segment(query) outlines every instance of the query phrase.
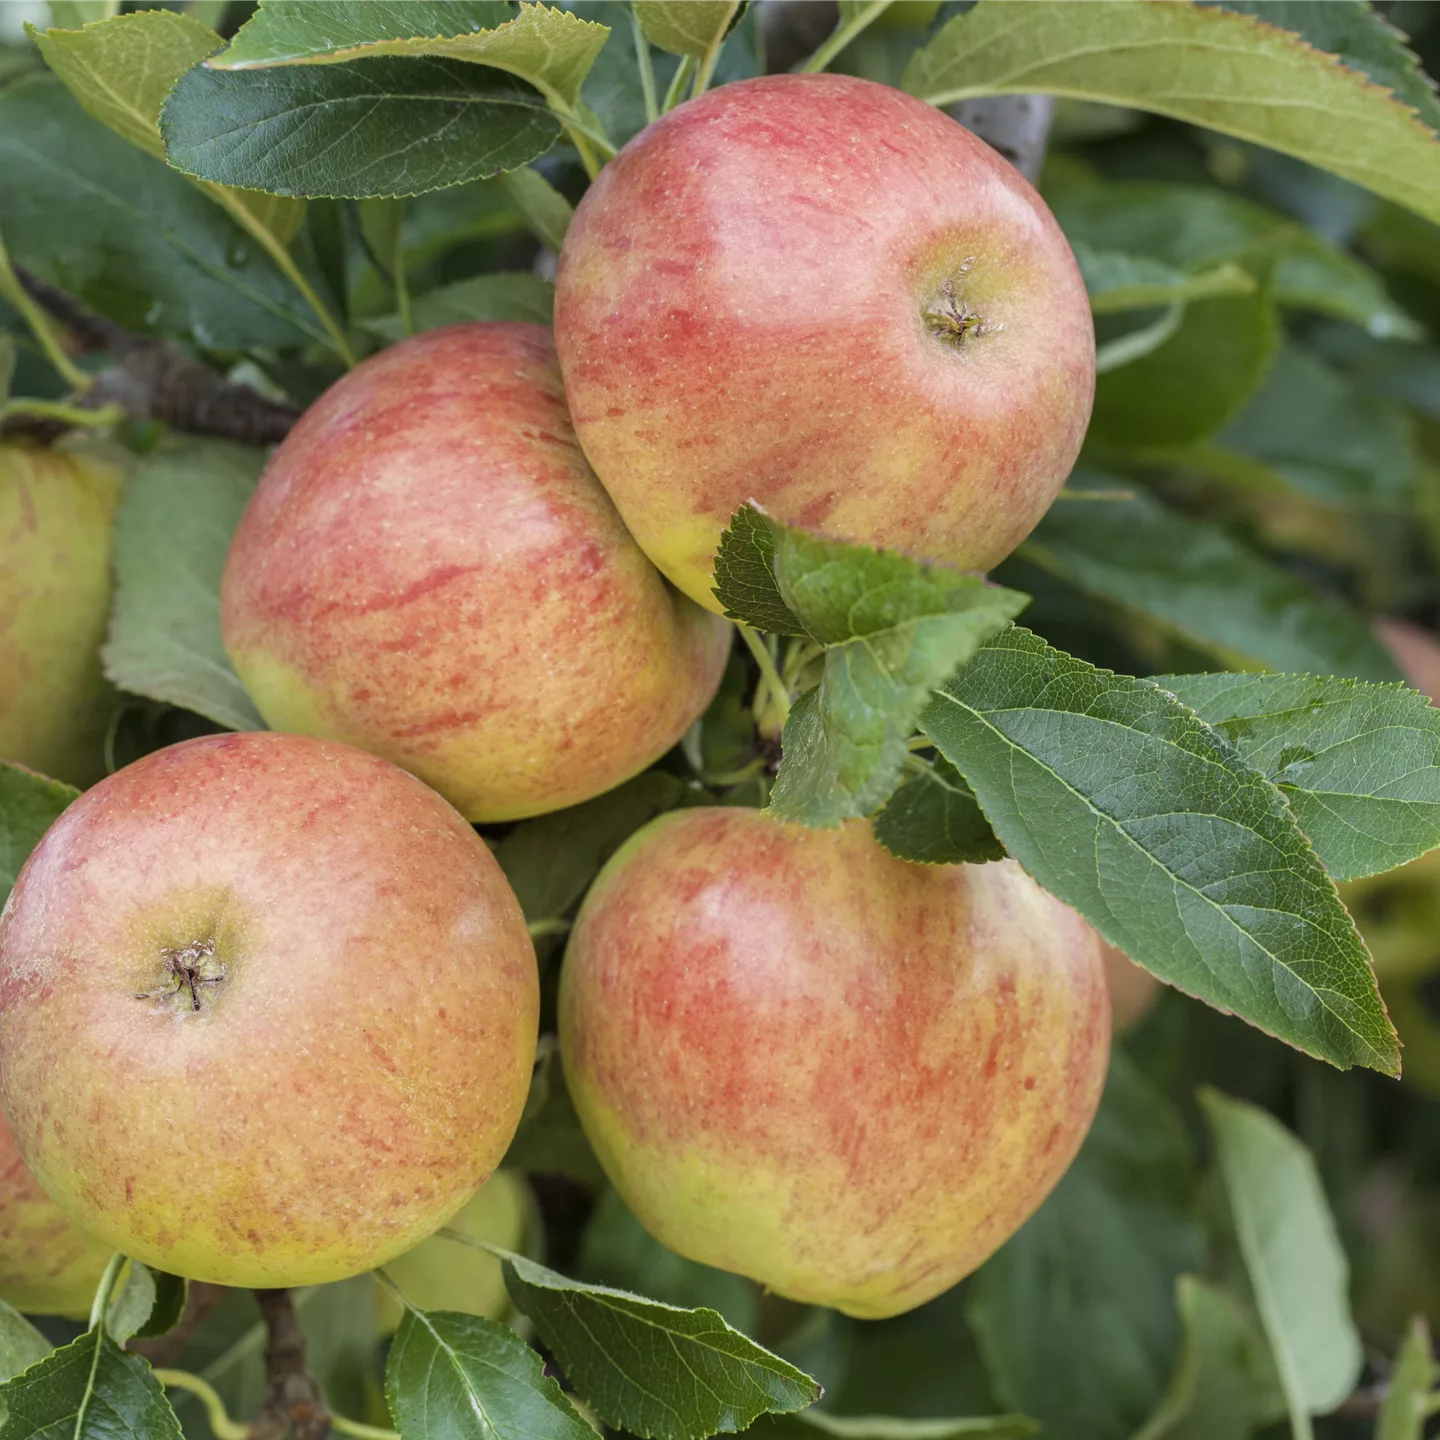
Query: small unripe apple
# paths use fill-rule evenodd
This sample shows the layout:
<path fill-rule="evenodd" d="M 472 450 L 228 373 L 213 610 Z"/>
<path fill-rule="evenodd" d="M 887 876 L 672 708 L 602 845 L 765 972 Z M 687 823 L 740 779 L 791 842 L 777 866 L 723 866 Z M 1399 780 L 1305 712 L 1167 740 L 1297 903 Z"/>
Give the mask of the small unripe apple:
<path fill-rule="evenodd" d="M 473 821 L 502 821 L 573 805 L 612 788 L 643 769 L 679 740 L 719 687 L 731 628 L 673 593 L 634 542 L 582 456 L 569 419 L 548 329 L 530 324 L 469 324 L 428 332 L 379 353 L 332 387 L 312 406 L 273 456 L 235 537 L 222 585 L 222 627 L 228 655 L 271 727 L 341 740 L 385 757 L 425 780 Z"/>
<path fill-rule="evenodd" d="M 109 717 L 107 701 L 114 694 L 102 674 L 99 651 L 105 635 L 112 586 L 111 565 L 113 519 L 122 480 L 116 467 L 87 455 L 0 442 L 0 760 L 13 761 L 71 783 L 86 784 L 103 772 L 102 740 Z"/>
<path fill-rule="evenodd" d="M 71 1223 L 45 1193 L 17 1149 L 4 1119 L 0 1116 L 0 1298 L 24 1314 L 56 1314 L 77 1319 L 85 1318 L 112 1250 Z"/>
<path fill-rule="evenodd" d="M 583 449 L 641 547 L 683 592 L 712 609 L 711 565 L 722 530 L 738 506 L 753 498 L 781 522 L 980 570 L 1004 559 L 1040 520 L 1070 471 L 1088 422 L 1094 390 L 1094 333 L 1086 291 L 1068 243 L 1041 198 L 1010 164 L 952 118 L 889 86 L 840 75 L 781 75 L 727 84 L 673 110 L 638 135 L 603 170 L 578 207 L 560 255 L 554 328 L 570 406 Z"/>
<path fill-rule="evenodd" d="M 433 1236 L 386 1265 L 384 1270 L 411 1303 L 422 1309 L 457 1311 L 499 1320 L 509 1311 L 510 1303 L 500 1261 L 492 1255 L 446 1238 Z M 453 1229 L 508 1250 L 519 1251 L 536 1217 L 534 1202 L 523 1176 L 513 1171 L 498 1170 L 450 1224 Z M 403 1317 L 403 1307 L 378 1281 L 375 1288 L 377 1321 L 382 1332 L 393 1333 Z"/>
<path fill-rule="evenodd" d="M 687 1258 L 749 1276 L 783 1295 L 868 1319 L 897 1314 L 941 1293 L 983 1262 L 1038 1206 L 1073 1158 L 1093 1117 L 1108 1066 L 1110 1018 L 1099 935 L 1012 862 L 932 867 L 901 862 L 878 845 L 867 821 L 815 831 L 742 808 L 698 808 L 669 813 L 635 834 L 604 869 L 584 902 L 566 951 L 559 1001 L 560 1047 L 570 1094 L 598 1158 L 627 1205 L 657 1239 Z"/>
<path fill-rule="evenodd" d="M 459 1211 L 498 1164 L 518 1123 L 528 1091 L 537 1035 L 538 981 L 534 953 L 517 900 L 482 840 L 438 795 L 390 763 L 340 744 L 263 732 L 207 737 L 151 754 L 88 790 L 60 816 L 25 863 L 0 922 L 0 1093 L 18 1148 L 62 1213 L 114 1249 L 171 1273 L 230 1286 L 271 1287 L 325 1283 L 368 1270 L 408 1250 Z"/>

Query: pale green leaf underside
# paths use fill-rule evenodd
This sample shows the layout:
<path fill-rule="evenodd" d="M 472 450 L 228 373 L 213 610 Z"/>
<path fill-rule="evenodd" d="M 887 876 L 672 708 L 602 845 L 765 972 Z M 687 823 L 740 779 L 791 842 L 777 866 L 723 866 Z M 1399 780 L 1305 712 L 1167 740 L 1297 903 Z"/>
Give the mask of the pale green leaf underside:
<path fill-rule="evenodd" d="M 7 1381 L 45 1358 L 53 1348 L 50 1342 L 27 1320 L 6 1301 L 0 1299 L 0 1382 Z"/>
<path fill-rule="evenodd" d="M 1337 678 L 1300 675 L 1249 676 L 1202 674 L 1156 677 L 1156 681 L 1232 740 L 1245 758 L 1280 788 L 1328 871 L 1339 882 L 1389 871 L 1440 845 L 1440 712 L 1421 694 L 1403 685 L 1368 685 Z"/>
<path fill-rule="evenodd" d="M 129 478 L 117 517 L 115 543 L 116 592 L 109 637 L 101 655 L 108 675 L 120 688 L 185 707 L 234 730 L 264 729 L 263 722 L 225 656 L 219 622 L 220 581 L 230 541 L 265 461 L 262 451 L 216 441 L 193 440 L 143 459 Z"/>
<path fill-rule="evenodd" d="M 14 764 L 0 762 L 0 905 L 4 904 L 24 862 L 47 829 L 80 792 L 72 787 Z"/>
<path fill-rule="evenodd" d="M 814 1402 L 821 1390 L 808 1376 L 736 1331 L 714 1309 L 681 1309 L 610 1288 L 577 1282 L 515 1254 L 505 1255 L 505 1276 L 513 1301 L 533 1322 L 578 1393 L 606 1423 L 648 1440 L 702 1440 L 711 1434 L 743 1431 L 762 1413 L 796 1411 Z"/>
<path fill-rule="evenodd" d="M 635 9 L 647 39 L 660 48 L 671 53 L 704 57 L 724 33 L 737 9 L 736 0 L 636 0 Z"/>
<path fill-rule="evenodd" d="M 1123 252 L 1097 250 L 1082 241 L 1073 241 L 1072 246 L 1089 294 L 1092 313 L 1099 315 L 1234 294 L 1248 294 L 1257 287 L 1253 275 L 1230 261 L 1192 274 L 1150 257 Z"/>
<path fill-rule="evenodd" d="M 1279 791 L 1223 737 L 1154 683 L 1111 674 L 1053 649 L 1016 626 L 989 643 L 938 692 L 920 725 L 970 783 L 1004 847 L 1045 887 L 1078 910 L 1132 959 L 1182 989 L 1342 1068 L 1358 1063 L 1396 1074 L 1399 1064 L 1395 1035 L 1380 1000 L 1366 951 L 1323 868 Z"/>
<path fill-rule="evenodd" d="M 1199 1096 L 1212 1133 L 1219 1167 L 1246 1270 L 1292 1417 L 1330 1412 L 1350 1393 L 1362 1369 L 1363 1350 L 1351 1316 L 1348 1297 L 1348 1266 L 1313 1158 L 1303 1144 L 1272 1116 L 1257 1107 L 1207 1088 Z"/>
<path fill-rule="evenodd" d="M 1245 15 L 1183 3 L 1150 3 L 1146 0 L 1031 0 L 1023 5 L 981 0 L 971 11 L 950 21 L 908 65 L 902 86 L 928 102 L 943 107 L 977 95 L 1036 91 L 1154 111 L 1289 153 L 1440 222 L 1440 140 L 1409 108 L 1358 71 L 1347 69 L 1293 34 Z"/>
<path fill-rule="evenodd" d="M 316 5 L 308 0 L 269 0 L 238 32 L 230 47 L 210 64 L 212 68 L 253 69 L 285 65 L 333 64 L 377 56 L 411 57 L 440 56 L 507 70 L 570 108 L 578 102 L 582 83 L 610 33 L 609 28 L 565 10 L 523 2 L 515 19 L 504 4 L 388 3 L 384 0 Z"/>
<path fill-rule="evenodd" d="M 1387 1378 L 1387 1390 L 1376 1427 L 1375 1440 L 1423 1440 L 1425 1425 L 1430 1413 L 1431 1392 L 1440 1380 L 1440 1369 L 1434 1358 L 1428 1326 L 1423 1316 L 1417 1316 L 1412 1320 L 1403 1345 Z"/>

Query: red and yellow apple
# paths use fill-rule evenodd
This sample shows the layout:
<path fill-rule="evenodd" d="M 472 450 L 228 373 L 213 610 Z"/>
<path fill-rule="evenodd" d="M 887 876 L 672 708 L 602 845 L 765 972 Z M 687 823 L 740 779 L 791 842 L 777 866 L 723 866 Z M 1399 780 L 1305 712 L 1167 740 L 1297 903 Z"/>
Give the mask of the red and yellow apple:
<path fill-rule="evenodd" d="M 112 529 L 122 481 L 116 467 L 89 455 L 0 443 L 0 757 L 72 783 L 86 784 L 103 772 L 102 740 L 109 717 L 108 700 L 113 694 L 102 674 L 99 651 L 105 636 L 110 601 Z"/>
<path fill-rule="evenodd" d="M 382 351 L 335 385 L 313 405 L 272 458 L 235 537 L 222 582 L 222 627 L 229 658 L 272 728 L 341 740 L 385 757 L 428 782 L 472 821 L 501 821 L 571 806 L 607 790 L 642 770 L 678 740 L 716 692 L 730 643 L 730 628 L 673 593 L 637 547 L 580 453 L 567 413 L 549 331 L 533 324 L 476 323 L 429 332 Z"/>
<path fill-rule="evenodd" d="M 534 953 L 518 903 L 484 842 L 437 794 L 385 760 L 326 741 L 263 733 L 204 737 L 149 755 L 90 789 L 60 816 L 25 863 L 0 922 L 0 1094 L 19 1149 L 63 1215 L 117 1250 L 171 1273 L 226 1285 L 275 1287 L 323 1283 L 365 1271 L 408 1250 L 462 1208 L 499 1163 L 524 1109 L 537 1039 L 538 983 Z"/>
<path fill-rule="evenodd" d="M 562 971 L 559 1012 L 561 1054 L 571 1096 L 599 1160 L 627 1205 L 654 1236 L 685 1257 L 749 1276 L 783 1295 L 866 1318 L 894 1315 L 943 1292 L 981 1263 L 1033 1212 L 1069 1164 L 1089 1127 L 1106 1075 L 1111 1024 L 1099 935 L 1010 861 L 978 866 L 916 866 L 890 856 L 862 820 L 834 830 L 805 829 L 741 807 L 672 811 L 635 834 L 602 871 L 577 917 Z"/>
<path fill-rule="evenodd" d="M 62 1214 L 42 1188 L 20 1154 L 5 1122 L 0 1116 L 0 1299 L 22 1312 L 32 1314 L 56 1314 L 78 1319 L 87 1317 L 93 1297 L 113 1250 L 75 1226 Z"/>
<path fill-rule="evenodd" d="M 684 593 L 714 610 L 711 568 L 720 533 L 737 507 L 753 498 L 778 520 L 851 541 L 890 547 L 971 569 L 988 569 L 1009 554 L 1041 518 L 1069 473 L 1087 425 L 1094 391 L 1094 333 L 1086 292 L 1070 248 L 1042 200 L 1012 166 L 952 118 L 895 89 L 849 76 L 786 74 L 729 84 L 677 108 L 639 134 L 605 167 L 578 207 L 560 255 L 554 329 L 570 407 L 584 452 L 644 551 Z"/>

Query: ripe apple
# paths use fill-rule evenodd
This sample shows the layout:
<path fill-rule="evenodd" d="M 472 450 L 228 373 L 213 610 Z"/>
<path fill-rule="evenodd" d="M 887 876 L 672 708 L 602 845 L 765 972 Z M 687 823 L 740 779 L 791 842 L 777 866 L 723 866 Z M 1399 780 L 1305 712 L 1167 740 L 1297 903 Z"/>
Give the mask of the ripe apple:
<path fill-rule="evenodd" d="M 447 1239 L 433 1236 L 385 1266 L 385 1271 L 410 1301 L 421 1309 L 457 1311 L 499 1320 L 509 1312 L 510 1303 L 500 1261 L 492 1255 Z M 508 1250 L 519 1251 L 536 1217 L 534 1202 L 523 1176 L 513 1171 L 498 1170 L 450 1224 L 452 1228 Z M 377 1321 L 383 1333 L 393 1333 L 403 1316 L 403 1306 L 377 1281 L 375 1288 Z"/>
<path fill-rule="evenodd" d="M 472 821 L 505 821 L 570 806 L 604 792 L 643 769 L 683 736 L 719 686 L 731 628 L 671 592 L 635 544 L 581 454 L 568 416 L 549 331 L 534 324 L 474 323 L 428 332 L 373 356 L 319 399 L 276 452 L 234 538 L 222 585 L 222 626 L 228 655 L 271 727 L 341 740 L 385 757 L 427 781 Z"/>
<path fill-rule="evenodd" d="M 0 1299 L 26 1314 L 59 1314 L 76 1319 L 87 1317 L 93 1297 L 113 1250 L 81 1230 L 63 1216 L 23 1160 L 4 1121 L 0 1116 Z"/>
<path fill-rule="evenodd" d="M 103 772 L 102 740 L 109 717 L 105 700 L 113 693 L 102 675 L 99 650 L 105 635 L 110 600 L 113 517 L 120 493 L 120 473 L 114 466 L 85 454 L 0 443 L 0 757 L 73 783 L 86 784 Z"/>
<path fill-rule="evenodd" d="M 888 86 L 839 75 L 781 75 L 729 84 L 679 107 L 637 135 L 606 168 L 578 206 L 560 257 L 554 326 L 570 406 L 583 449 L 642 548 L 682 591 L 715 610 L 711 563 L 723 526 L 751 498 L 780 520 L 850 541 L 893 547 L 969 569 L 988 569 L 1009 554 L 1042 517 L 1071 469 L 1088 421 L 1094 390 L 1094 334 L 1085 288 L 1064 236 L 1034 189 L 992 149 L 947 115 Z"/>
<path fill-rule="evenodd" d="M 1118 947 L 1105 943 L 1102 948 L 1108 990 L 1110 996 L 1113 1031 L 1120 1032 L 1132 1029 L 1147 1016 L 1160 996 L 1161 982 L 1152 973 L 1131 961 Z"/>
<path fill-rule="evenodd" d="M 537 964 L 518 903 L 483 841 L 438 795 L 386 761 L 327 741 L 262 733 L 204 737 L 149 755 L 90 789 L 62 814 L 24 865 L 0 922 L 0 1094 L 19 1149 L 64 1215 L 116 1249 L 171 1273 L 230 1286 L 269 1287 L 321 1284 L 365 1271 L 407 1250 L 458 1212 L 499 1163 L 524 1108 L 539 1022 Z"/>
<path fill-rule="evenodd" d="M 579 913 L 562 970 L 558 1029 L 567 1083 L 586 1132 L 612 1183 L 648 1231 L 684 1257 L 749 1276 L 783 1295 L 870 1319 L 897 1314 L 943 1292 L 982 1262 L 1034 1211 L 1074 1157 L 1098 1103 L 1109 1055 L 1110 1021 L 1099 935 L 1012 862 L 930 867 L 899 861 L 877 844 L 867 821 L 813 831 L 740 807 L 671 811 L 635 834 L 602 871 Z"/>

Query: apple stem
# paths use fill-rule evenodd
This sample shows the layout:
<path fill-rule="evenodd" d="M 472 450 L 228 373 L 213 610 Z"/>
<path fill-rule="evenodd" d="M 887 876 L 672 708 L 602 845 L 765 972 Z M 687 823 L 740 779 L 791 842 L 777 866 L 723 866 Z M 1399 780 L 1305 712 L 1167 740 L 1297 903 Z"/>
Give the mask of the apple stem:
<path fill-rule="evenodd" d="M 251 1432 L 266 1437 L 289 1433 L 297 1440 L 328 1440 L 331 1430 L 331 1418 L 318 1385 L 307 1364 L 305 1337 L 297 1318 L 291 1292 L 286 1289 L 258 1289 L 254 1291 L 266 1328 L 266 1353 L 267 1392 L 259 1420 Z"/>
<path fill-rule="evenodd" d="M 164 1387 L 184 1390 L 199 1398 L 205 1409 L 210 1427 L 217 1440 L 250 1440 L 251 1430 L 247 1424 L 235 1420 L 228 1414 L 223 1400 L 215 1389 L 200 1377 L 189 1372 L 165 1368 L 156 1368 L 153 1374 Z"/>
<path fill-rule="evenodd" d="M 661 114 L 667 113 L 677 105 L 687 83 L 695 68 L 695 57 L 687 54 L 681 60 L 661 105 Z"/>
<path fill-rule="evenodd" d="M 737 623 L 737 627 L 744 641 L 754 657 L 760 670 L 763 682 L 770 692 L 771 703 L 782 728 L 789 715 L 790 701 L 788 690 L 776 667 L 774 660 L 760 635 L 750 627 L 742 623 Z"/>
<path fill-rule="evenodd" d="M 89 1329 L 93 1330 L 103 1322 L 121 1271 L 128 1258 L 117 1252 L 111 1257 L 103 1274 L 92 1303 L 89 1321 Z"/>
<path fill-rule="evenodd" d="M 872 0 L 842 22 L 799 69 L 801 73 L 817 73 L 824 70 L 831 61 L 887 8 L 892 0 Z"/>
<path fill-rule="evenodd" d="M 659 114 L 655 78 L 649 43 L 641 26 L 638 13 L 632 5 L 630 12 L 631 27 L 644 104 L 647 125 L 655 121 Z"/>

